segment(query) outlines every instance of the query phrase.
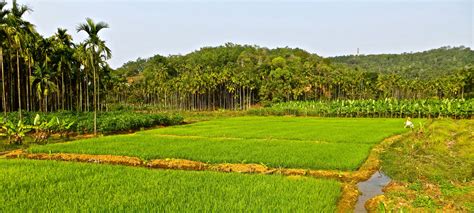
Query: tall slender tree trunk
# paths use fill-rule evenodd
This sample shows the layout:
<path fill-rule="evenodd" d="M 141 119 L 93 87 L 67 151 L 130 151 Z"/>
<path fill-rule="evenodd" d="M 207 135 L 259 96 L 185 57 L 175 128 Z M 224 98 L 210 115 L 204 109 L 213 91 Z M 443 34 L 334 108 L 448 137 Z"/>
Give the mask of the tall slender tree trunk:
<path fill-rule="evenodd" d="M 46 111 L 44 112 L 48 112 L 48 96 L 46 93 L 44 100 L 44 104 L 43 109 Z"/>
<path fill-rule="evenodd" d="M 83 99 L 82 84 L 82 80 L 79 80 L 79 99 L 78 106 L 81 112 L 83 112 Z"/>
<path fill-rule="evenodd" d="M 89 96 L 89 91 L 88 87 L 89 87 L 88 77 L 86 76 L 85 88 L 86 98 L 85 96 L 86 101 L 86 105 L 85 107 L 87 112 L 91 111 L 90 110 L 90 105 L 89 101 L 90 103 Z"/>
<path fill-rule="evenodd" d="M 27 105 L 27 111 L 29 111 L 31 110 L 30 106 L 33 104 L 30 104 L 31 87 L 30 85 L 31 69 L 31 59 L 29 55 L 28 58 L 29 56 L 28 65 L 28 77 L 26 83 L 26 93 L 27 93 L 26 97 L 27 103 L 26 101 Z"/>
<path fill-rule="evenodd" d="M 65 89 L 64 78 L 64 74 L 62 70 L 61 72 L 61 88 L 62 86 L 61 91 L 62 101 L 61 105 L 62 103 L 62 110 L 66 109 L 65 108 Z"/>
<path fill-rule="evenodd" d="M 91 64 L 93 68 L 93 79 L 94 95 L 93 99 L 94 109 L 94 135 L 97 135 L 97 97 L 96 78 L 96 68 L 94 64 L 93 56 L 91 53 Z"/>
<path fill-rule="evenodd" d="M 22 120 L 21 101 L 21 95 L 20 78 L 20 73 L 19 56 L 19 52 L 17 49 L 16 53 L 17 69 L 17 81 L 18 97 L 18 107 L 19 115 L 19 119 Z"/>
<path fill-rule="evenodd" d="M 4 48 L 0 47 L 0 60 L 1 66 L 2 84 L 2 101 L 4 114 L 5 118 L 7 116 L 6 111 L 6 99 L 5 82 L 4 68 L 3 55 L 3 49 Z"/>

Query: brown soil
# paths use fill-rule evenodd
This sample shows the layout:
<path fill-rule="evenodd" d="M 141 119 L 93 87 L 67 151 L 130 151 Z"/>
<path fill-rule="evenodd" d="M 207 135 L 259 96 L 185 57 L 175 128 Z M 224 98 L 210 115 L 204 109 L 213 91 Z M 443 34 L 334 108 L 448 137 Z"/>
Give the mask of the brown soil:
<path fill-rule="evenodd" d="M 359 192 L 356 185 L 355 184 L 347 183 L 343 183 L 342 190 L 342 195 L 338 203 L 338 205 L 337 212 L 341 213 L 352 212 L 354 211 L 354 207 L 357 201 L 359 194 Z"/>
<path fill-rule="evenodd" d="M 99 155 L 77 154 L 68 154 L 64 153 L 50 154 L 46 154 L 42 153 L 34 154 L 26 153 L 21 150 L 16 150 L 3 156 L 9 158 L 24 158 L 42 160 L 54 160 L 69 161 L 86 162 L 93 163 L 116 164 L 132 166 L 139 166 L 143 164 L 143 161 L 138 158 L 134 157 L 121 156 L 107 155 Z"/>
<path fill-rule="evenodd" d="M 248 173 L 267 173 L 270 169 L 262 165 L 256 164 L 231 164 L 225 163 L 227 164 L 222 164 L 212 165 L 210 168 L 211 170 L 225 172 L 229 172 Z"/>
<path fill-rule="evenodd" d="M 438 210 L 435 212 L 469 212 L 468 208 L 456 206 L 454 202 L 440 198 L 442 195 L 441 189 L 436 185 L 428 183 L 423 183 L 421 191 L 416 191 L 409 188 L 408 184 L 395 181 L 393 181 L 385 187 L 383 191 L 389 196 L 381 195 L 371 199 L 367 202 L 365 206 L 368 212 L 378 212 L 378 207 L 382 204 L 389 209 L 394 212 L 401 211 L 403 210 L 409 212 L 429 212 L 424 208 L 416 208 L 411 205 L 412 201 L 416 199 L 416 197 L 422 194 L 426 195 L 437 201 L 438 205 L 442 206 L 442 211 Z M 464 199 L 474 200 L 474 190 L 470 193 L 465 195 Z M 468 186 L 471 183 L 467 183 Z"/>
<path fill-rule="evenodd" d="M 170 169 L 191 170 L 196 170 L 198 171 L 207 169 L 208 165 L 204 163 L 200 162 L 187 160 L 177 159 L 156 159 L 158 160 L 153 160 L 147 163 L 147 166 L 153 168 Z"/>

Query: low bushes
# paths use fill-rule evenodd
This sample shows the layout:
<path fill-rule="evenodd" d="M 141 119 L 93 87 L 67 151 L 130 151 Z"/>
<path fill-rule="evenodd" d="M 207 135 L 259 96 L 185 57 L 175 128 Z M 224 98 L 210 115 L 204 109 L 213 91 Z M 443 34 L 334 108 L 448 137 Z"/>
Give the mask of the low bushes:
<path fill-rule="evenodd" d="M 115 111 L 111 112 L 103 112 L 98 114 L 97 123 L 98 131 L 105 134 L 120 131 L 133 130 L 161 125 L 166 126 L 179 124 L 183 122 L 183 117 L 175 114 L 148 114 L 126 111 Z M 29 112 L 23 112 L 23 122 L 28 125 L 33 125 L 34 121 L 35 115 L 39 114 L 43 120 L 50 120 L 56 117 L 63 121 L 74 122 L 69 128 L 69 131 L 83 134 L 84 133 L 92 133 L 94 128 L 93 117 L 93 112 L 78 112 L 64 111 L 62 112 L 45 113 Z M 7 119 L 14 123 L 18 123 L 18 112 L 13 112 L 8 114 Z M 52 132 L 61 132 L 61 129 L 53 129 Z"/>

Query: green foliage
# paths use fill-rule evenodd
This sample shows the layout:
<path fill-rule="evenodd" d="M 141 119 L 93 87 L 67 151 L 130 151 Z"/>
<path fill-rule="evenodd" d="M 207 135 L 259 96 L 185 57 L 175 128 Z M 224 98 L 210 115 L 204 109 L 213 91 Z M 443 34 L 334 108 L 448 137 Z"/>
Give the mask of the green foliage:
<path fill-rule="evenodd" d="M 112 112 L 103 112 L 98 114 L 98 130 L 104 134 L 122 131 L 135 130 L 161 125 L 165 126 L 181 124 L 184 118 L 177 114 L 158 114 L 154 113 L 150 114 L 125 111 L 114 111 Z M 31 125 L 34 125 L 34 118 L 38 115 L 40 119 L 42 126 L 54 132 L 61 134 L 65 136 L 70 132 L 85 133 L 89 133 L 93 132 L 93 112 L 83 112 L 61 111 L 62 112 L 47 113 L 27 112 L 23 112 L 24 123 Z M 7 119 L 14 122 L 18 120 L 18 112 L 13 112 L 8 114 Z"/>
<path fill-rule="evenodd" d="M 398 204 L 401 200 L 405 200 L 414 207 L 428 209 L 431 211 L 448 211 L 473 212 L 472 204 L 474 188 L 472 184 L 473 178 L 474 154 L 474 136 L 473 132 L 474 128 L 474 120 L 466 120 L 437 119 L 425 126 L 422 130 L 418 130 L 407 135 L 400 140 L 396 142 L 381 155 L 382 165 L 384 172 L 400 185 L 406 185 L 406 188 L 400 187 L 390 190 L 390 193 L 386 194 L 386 198 L 392 203 Z M 392 210 L 396 210 L 399 206 L 396 205 Z"/>
<path fill-rule="evenodd" d="M 18 144 L 22 144 L 23 140 L 27 133 L 31 131 L 32 127 L 30 125 L 26 125 L 22 120 L 18 121 L 16 124 L 11 121 L 7 120 L 6 122 L 1 123 L 1 127 L 4 131 L 0 132 L 0 136 L 8 137 L 7 138 L 8 142 L 11 143 Z"/>
<path fill-rule="evenodd" d="M 75 124 L 75 121 L 71 121 L 68 119 L 60 119 L 56 117 L 56 132 L 58 132 L 61 136 L 62 137 L 67 137 L 70 131 L 71 131 L 71 127 Z"/>
<path fill-rule="evenodd" d="M 431 197 L 424 195 L 418 195 L 412 203 L 413 206 L 415 207 L 419 207 L 432 208 L 436 207 L 436 205 L 434 201 Z"/>
<path fill-rule="evenodd" d="M 395 73 L 408 78 L 416 78 L 433 79 L 452 74 L 453 71 L 463 67 L 467 64 L 472 64 L 474 60 L 474 52 L 467 47 L 461 47 L 443 47 L 422 52 L 413 53 L 393 54 L 363 55 L 354 55 L 333 57 L 329 59 L 335 63 L 341 63 L 351 67 L 378 73 L 388 74 Z"/>
<path fill-rule="evenodd" d="M 296 212 L 301 211 L 312 212 L 316 211 L 327 212 L 335 212 L 338 199 L 341 192 L 341 185 L 338 181 L 310 178 L 304 178 L 292 179 L 287 177 L 275 175 L 253 175 L 199 171 L 153 170 L 142 168 L 132 168 L 123 166 L 97 165 L 67 162 L 21 160 L 0 160 L 0 204 L 0 212 L 6 212 L 46 210 L 56 212 L 72 212 L 92 210 L 102 212 L 114 212 L 119 211 L 130 212 L 184 212 L 188 211 L 211 212 Z"/>
<path fill-rule="evenodd" d="M 419 180 L 429 180 L 436 183 L 443 183 L 443 180 L 450 180 L 460 182 L 472 181 L 473 175 L 472 170 L 474 163 L 474 146 L 472 142 L 474 138 L 473 132 L 474 126 L 474 120 L 462 120 L 440 119 L 425 127 L 423 132 L 413 132 L 402 140 L 395 143 L 386 152 L 381 155 L 382 163 L 382 167 L 389 176 L 397 180 L 401 180 L 411 182 L 415 182 Z"/>
<path fill-rule="evenodd" d="M 413 54 L 338 57 L 326 59 L 297 48 L 280 48 L 272 49 L 256 46 L 230 44 L 213 47 L 206 47 L 186 55 L 182 55 L 165 57 L 158 55 L 148 59 L 139 59 L 134 62 L 129 62 L 111 74 L 122 80 L 112 87 L 114 95 L 109 100 L 114 103 L 137 105 L 154 105 L 164 109 L 206 110 L 223 109 L 246 109 L 255 104 L 263 104 L 302 100 L 306 101 L 333 100 L 365 100 L 369 99 L 382 100 L 386 98 L 401 100 L 406 99 L 461 99 L 474 97 L 474 51 L 468 48 L 444 48 Z"/>
<path fill-rule="evenodd" d="M 59 118 L 55 117 L 51 118 L 49 121 L 43 120 L 42 120 L 40 115 L 36 113 L 36 115 L 33 122 L 33 129 L 35 129 L 34 139 L 36 143 L 44 143 L 50 136 L 57 124 L 57 119 Z"/>
<path fill-rule="evenodd" d="M 247 112 L 252 115 L 285 115 L 308 116 L 337 117 L 379 117 L 402 118 L 406 117 L 421 118 L 451 117 L 454 118 L 471 118 L 474 114 L 474 99 L 464 100 L 464 99 L 422 100 L 407 100 L 386 99 L 382 100 L 348 100 L 326 101 L 312 101 L 304 102 L 300 101 L 280 103 L 274 104 L 269 107 L 252 109 Z"/>
<path fill-rule="evenodd" d="M 132 135 L 116 135 L 76 141 L 72 143 L 58 144 L 31 147 L 29 151 L 43 153 L 67 153 L 104 154 L 134 156 L 147 160 L 153 159 L 180 158 L 215 163 L 250 163 L 263 164 L 273 167 L 321 169 L 355 170 L 363 163 L 374 144 L 391 135 L 405 132 L 402 119 L 353 119 L 270 117 L 238 117 L 234 118 L 220 119 L 186 125 L 138 132 Z"/>

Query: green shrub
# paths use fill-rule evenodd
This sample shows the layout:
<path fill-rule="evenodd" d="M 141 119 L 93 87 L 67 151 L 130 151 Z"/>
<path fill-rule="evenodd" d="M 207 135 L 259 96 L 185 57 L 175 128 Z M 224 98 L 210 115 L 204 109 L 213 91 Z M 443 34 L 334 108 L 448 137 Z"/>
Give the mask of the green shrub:
<path fill-rule="evenodd" d="M 109 133 L 121 131 L 134 130 L 142 128 L 147 128 L 160 125 L 167 126 L 180 124 L 184 121 L 183 116 L 171 114 L 151 114 L 126 111 L 112 111 L 110 112 L 102 112 L 98 114 L 97 123 L 99 132 L 104 133 Z M 62 111 L 58 112 L 47 113 L 35 112 L 26 112 L 22 113 L 23 117 L 23 122 L 27 125 L 33 125 L 36 114 L 40 116 L 42 120 L 47 121 L 54 120 L 59 121 L 58 125 L 55 125 L 52 131 L 62 134 L 66 132 L 89 133 L 93 132 L 94 128 L 93 117 L 93 112 L 83 112 Z M 13 123 L 18 123 L 18 112 L 12 112 L 7 114 L 7 120 Z"/>

